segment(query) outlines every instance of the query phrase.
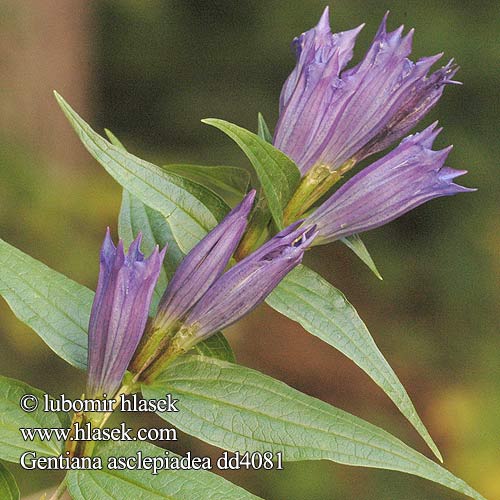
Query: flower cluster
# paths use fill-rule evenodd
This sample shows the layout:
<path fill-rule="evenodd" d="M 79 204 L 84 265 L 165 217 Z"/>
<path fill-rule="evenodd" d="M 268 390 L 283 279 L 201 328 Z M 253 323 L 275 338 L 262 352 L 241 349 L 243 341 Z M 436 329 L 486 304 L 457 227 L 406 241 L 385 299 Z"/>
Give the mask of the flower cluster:
<path fill-rule="evenodd" d="M 171 360 L 239 319 L 260 304 L 288 273 L 301 262 L 305 250 L 312 244 L 323 244 L 383 225 L 431 199 L 472 190 L 453 183 L 453 179 L 466 172 L 443 166 L 451 147 L 436 151 L 431 148 L 440 130 L 435 123 L 421 132 L 407 137 L 393 150 L 352 177 L 315 209 L 308 210 L 357 162 L 388 147 L 406 135 L 435 105 L 458 69 L 452 62 L 433 72 L 429 70 L 442 55 L 423 58 L 414 63 L 410 59 L 413 31 L 403 36 L 403 26 L 392 32 L 386 30 L 386 14 L 367 53 L 360 63 L 348 70 L 356 38 L 362 27 L 336 34 L 331 34 L 327 7 L 317 26 L 295 39 L 297 64 L 283 86 L 280 99 L 280 114 L 273 140 L 274 144 L 296 162 L 304 178 L 283 213 L 287 227 L 235 264 L 231 259 L 246 231 L 255 196 L 253 190 L 210 232 L 194 247 L 181 263 L 161 299 L 156 316 L 148 321 L 149 305 L 165 252 L 156 248 L 147 260 L 139 251 L 140 235 L 132 244 L 126 257 L 121 240 L 116 248 L 107 233 L 101 253 L 101 270 L 89 327 L 89 358 L 88 395 L 100 397 L 116 393 L 127 367 L 138 381 L 151 381 Z"/>
<path fill-rule="evenodd" d="M 385 16 L 369 49 L 362 61 L 351 69 L 345 69 L 352 56 L 355 40 L 363 26 L 345 32 L 331 34 L 327 7 L 317 26 L 295 39 L 297 63 L 281 91 L 279 120 L 274 135 L 274 144 L 296 162 L 303 176 L 301 184 L 285 211 L 285 219 L 290 222 L 305 212 L 333 186 L 356 163 L 374 153 L 382 151 L 409 132 L 438 101 L 446 84 L 455 83 L 452 79 L 458 68 L 451 62 L 431 74 L 430 67 L 443 55 L 426 57 L 414 62 L 407 58 L 411 51 L 413 30 L 403 37 L 403 26 L 392 32 L 387 32 Z M 451 147 L 438 151 L 430 150 L 439 130 L 434 123 L 422 132 L 406 138 L 391 152 L 350 179 L 307 218 L 307 223 L 316 224 L 319 234 L 314 244 L 326 243 L 380 226 L 433 198 L 472 190 L 452 183 L 454 178 L 467 172 L 443 166 Z"/>
<path fill-rule="evenodd" d="M 230 214 L 193 248 L 181 263 L 161 299 L 156 316 L 151 319 L 144 335 L 152 293 L 159 274 L 166 248 L 159 252 L 157 247 L 146 261 L 139 250 L 140 236 L 131 244 L 128 255 L 124 254 L 122 240 L 116 248 L 112 243 L 108 229 L 101 253 L 101 270 L 89 326 L 89 363 L 87 396 L 98 397 L 115 394 L 128 367 L 137 378 L 143 380 L 159 373 L 169 361 L 219 330 L 232 324 L 259 305 L 289 271 L 301 262 L 305 249 L 309 246 L 316 234 L 313 227 L 301 225 L 301 221 L 292 225 L 276 235 L 260 248 L 224 272 L 245 230 L 256 192 L 252 190 Z"/>

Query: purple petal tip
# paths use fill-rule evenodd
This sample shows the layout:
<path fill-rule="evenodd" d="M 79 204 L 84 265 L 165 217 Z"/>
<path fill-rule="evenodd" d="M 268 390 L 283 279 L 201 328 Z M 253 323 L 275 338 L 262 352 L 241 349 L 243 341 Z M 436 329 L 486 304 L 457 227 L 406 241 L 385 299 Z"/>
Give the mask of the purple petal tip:
<path fill-rule="evenodd" d="M 329 6 L 326 6 L 324 10 L 316 27 L 319 31 L 328 32 L 330 32 L 329 11 Z"/>
<path fill-rule="evenodd" d="M 243 203 L 246 205 L 248 205 L 252 206 L 254 202 L 256 195 L 256 191 L 257 190 L 253 189 L 252 190 L 248 192 L 244 199 Z"/>
<path fill-rule="evenodd" d="M 168 246 L 168 244 L 167 243 L 159 253 L 159 257 L 161 262 L 163 262 Z M 159 249 L 158 245 L 157 244 L 157 249 Z"/>
<path fill-rule="evenodd" d="M 387 34 L 387 21 L 389 14 L 390 11 L 386 11 L 382 19 L 374 39 L 378 39 L 383 36 Z"/>

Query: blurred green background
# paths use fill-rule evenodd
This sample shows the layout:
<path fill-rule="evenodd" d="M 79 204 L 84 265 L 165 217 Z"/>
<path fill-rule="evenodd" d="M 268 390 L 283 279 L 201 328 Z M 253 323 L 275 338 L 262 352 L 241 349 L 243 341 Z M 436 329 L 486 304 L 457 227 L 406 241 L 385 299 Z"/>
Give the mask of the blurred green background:
<path fill-rule="evenodd" d="M 258 110 L 274 125 L 281 85 L 294 65 L 290 40 L 316 23 L 325 5 L 324 0 L 211 1 L 178 0 L 174 1 L 0 0 L 0 69 L 0 237 L 83 284 L 95 287 L 98 269 L 97 253 L 107 224 L 115 234 L 121 189 L 82 148 L 51 96 L 55 87 L 98 131 L 107 126 L 135 153 L 157 163 L 176 162 L 248 165 L 241 152 L 220 133 L 199 123 L 204 117 L 220 117 L 254 130 Z M 445 58 L 455 57 L 461 68 L 458 77 L 465 85 L 448 87 L 438 106 L 419 128 L 438 118 L 444 127 L 437 146 L 456 144 L 447 163 L 470 171 L 461 181 L 479 192 L 433 201 L 385 227 L 365 234 L 365 240 L 385 279 L 380 283 L 343 245 L 332 245 L 309 252 L 309 263 L 343 291 L 360 312 L 381 349 L 402 380 L 443 453 L 447 467 L 491 499 L 500 498 L 500 443 L 499 226 L 498 123 L 500 96 L 500 9 L 496 1 L 429 0 L 416 2 L 361 0 L 338 0 L 331 5 L 334 32 L 367 22 L 356 48 L 355 61 L 363 55 L 385 10 L 390 9 L 389 27 L 416 27 L 414 58 L 445 51 Z M 230 331 L 229 338 L 240 362 L 274 376 L 303 391 L 382 426 L 427 455 L 426 447 L 383 393 L 347 359 L 265 305 Z M 431 483 L 399 473 L 346 467 L 326 462 L 287 463 L 284 472 L 226 473 L 228 478 L 269 500 L 393 500 L 455 499 L 461 497 Z M 3 301 L 0 305 L 0 374 L 22 379 L 54 394 L 80 395 L 85 376 L 58 359 L 33 332 L 17 321 Z M 10 465 L 26 495 L 54 484 L 61 474 L 25 471 Z M 186 436 L 173 451 L 218 454 L 216 450 Z"/>

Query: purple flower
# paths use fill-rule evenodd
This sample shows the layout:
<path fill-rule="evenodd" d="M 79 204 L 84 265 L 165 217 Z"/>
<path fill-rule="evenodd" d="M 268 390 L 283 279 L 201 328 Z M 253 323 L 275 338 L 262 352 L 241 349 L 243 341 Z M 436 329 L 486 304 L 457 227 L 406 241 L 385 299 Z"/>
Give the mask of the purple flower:
<path fill-rule="evenodd" d="M 186 315 L 221 275 L 228 264 L 247 226 L 247 219 L 251 210 L 256 192 L 252 190 L 228 215 L 193 248 L 183 260 L 174 275 L 160 301 L 157 313 L 150 323 L 130 364 L 129 370 L 137 375 L 141 374 L 155 363 L 168 347 L 172 336 L 179 330 Z"/>
<path fill-rule="evenodd" d="M 139 250 L 141 239 L 140 233 L 130 246 L 128 254 L 124 253 L 123 243 L 120 239 L 117 247 L 113 244 L 108 227 L 100 255 L 100 270 L 97 288 L 90 317 L 89 330 L 87 397 L 102 397 L 105 392 L 110 397 L 115 394 L 119 387 L 128 365 L 135 351 L 143 333 L 148 316 L 148 312 L 152 294 L 159 275 L 166 247 L 160 253 L 157 247 L 147 260 Z"/>
<path fill-rule="evenodd" d="M 300 263 L 304 252 L 316 235 L 314 227 L 299 227 L 301 220 L 283 230 L 258 249 L 223 273 L 246 228 L 247 220 L 255 195 L 252 190 L 241 203 L 188 254 L 177 270 L 162 299 L 156 316 L 151 322 L 129 368 L 135 375 L 135 380 L 152 381 L 172 359 L 223 328 L 235 322 L 260 304 L 290 270 Z"/>
<path fill-rule="evenodd" d="M 316 235 L 315 228 L 310 226 L 304 227 L 298 227 L 303 221 L 298 221 L 277 234 L 253 253 L 242 260 L 220 277 L 203 296 L 188 314 L 178 335 L 181 339 L 186 338 L 188 346 L 196 343 L 206 338 L 215 332 L 234 323 L 259 305 L 291 270 L 301 262 L 304 252 Z"/>
<path fill-rule="evenodd" d="M 253 204 L 256 190 L 252 190 L 219 224 L 189 252 L 180 265 L 161 299 L 156 317 L 153 323 L 153 328 L 166 331 L 181 320 L 197 301 L 201 298 L 214 282 L 223 272 L 235 250 L 247 226 L 247 219 Z"/>
<path fill-rule="evenodd" d="M 307 219 L 308 223 L 317 225 L 319 234 L 315 241 L 316 245 L 326 243 L 357 233 L 378 227 L 387 223 L 431 199 L 474 190 L 453 183 L 453 179 L 465 173 L 465 170 L 455 170 L 443 165 L 452 146 L 435 152 L 430 148 L 441 129 L 436 129 L 436 122 L 421 132 L 406 138 L 392 151 L 382 158 L 364 169 L 345 183 Z"/>
<path fill-rule="evenodd" d="M 386 14 L 367 54 L 358 65 L 348 70 L 344 69 L 352 57 L 355 40 L 363 25 L 350 31 L 332 34 L 329 24 L 327 7 L 317 26 L 294 40 L 297 56 L 297 64 L 285 83 L 280 96 L 280 115 L 274 137 L 274 145 L 293 159 L 298 165 L 303 175 L 315 165 L 327 165 L 332 171 L 349 162 L 354 163 L 385 148 L 408 133 L 438 101 L 446 83 L 456 83 L 451 80 L 458 68 L 452 63 L 428 75 L 430 68 L 441 56 L 424 57 L 415 63 L 407 58 L 411 51 L 413 31 L 402 37 L 403 26 L 390 33 L 386 31 Z"/>

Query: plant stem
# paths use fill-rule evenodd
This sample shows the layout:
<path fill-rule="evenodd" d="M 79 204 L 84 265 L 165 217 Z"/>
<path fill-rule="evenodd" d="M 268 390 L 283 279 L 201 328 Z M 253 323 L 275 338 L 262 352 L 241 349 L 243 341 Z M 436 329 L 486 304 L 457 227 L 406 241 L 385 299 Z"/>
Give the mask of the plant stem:
<path fill-rule="evenodd" d="M 57 500 L 61 498 L 64 494 L 66 490 L 67 486 L 66 481 L 66 476 L 65 476 L 62 482 L 61 482 L 56 490 L 50 498 L 49 500 Z"/>
<path fill-rule="evenodd" d="M 103 428 L 104 425 L 109 418 L 115 410 L 119 407 L 121 400 L 121 396 L 130 394 L 134 389 L 134 384 L 123 384 L 120 388 L 114 397 L 116 401 L 113 406 L 112 411 L 104 413 L 101 417 L 96 420 L 94 420 L 94 424 L 97 424 L 99 428 Z"/>

